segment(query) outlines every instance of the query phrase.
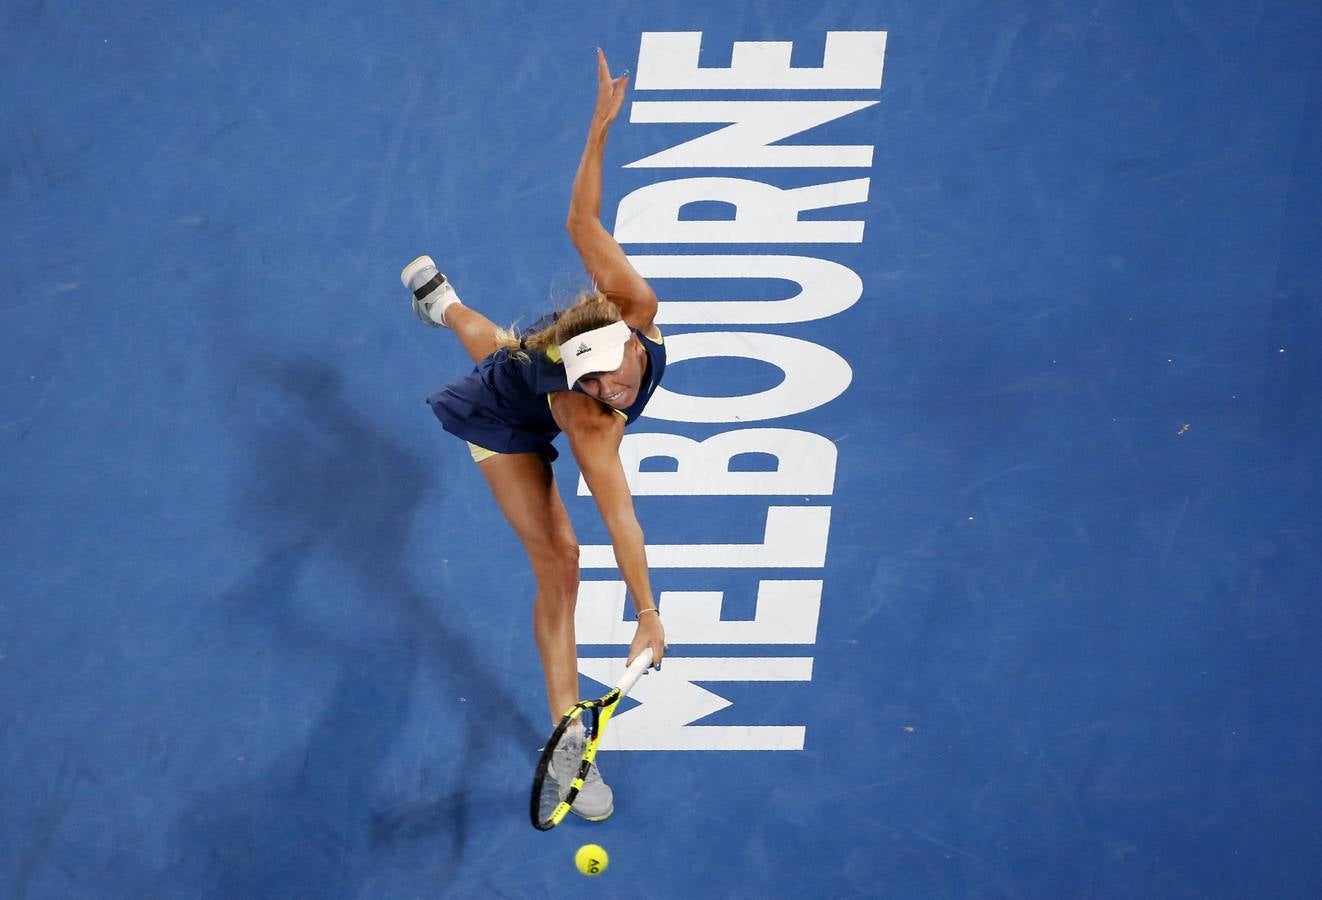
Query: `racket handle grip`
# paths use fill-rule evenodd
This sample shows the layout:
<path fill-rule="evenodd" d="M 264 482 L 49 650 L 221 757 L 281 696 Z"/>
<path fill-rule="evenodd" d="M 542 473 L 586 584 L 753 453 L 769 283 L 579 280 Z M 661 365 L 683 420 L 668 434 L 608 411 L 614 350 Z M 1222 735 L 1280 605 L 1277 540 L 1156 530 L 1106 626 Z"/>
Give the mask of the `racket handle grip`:
<path fill-rule="evenodd" d="M 616 686 L 623 694 L 627 694 L 636 682 L 652 664 L 653 655 L 651 647 L 646 647 L 633 661 L 628 667 Z"/>

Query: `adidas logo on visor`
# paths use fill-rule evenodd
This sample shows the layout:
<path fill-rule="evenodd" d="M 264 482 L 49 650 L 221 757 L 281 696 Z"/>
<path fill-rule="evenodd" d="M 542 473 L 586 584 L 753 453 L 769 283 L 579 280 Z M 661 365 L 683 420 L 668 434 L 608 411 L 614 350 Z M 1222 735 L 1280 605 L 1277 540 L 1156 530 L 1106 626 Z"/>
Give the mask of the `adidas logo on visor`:
<path fill-rule="evenodd" d="M 575 356 L 581 356 L 591 351 L 591 348 L 585 343 L 580 343 L 575 352 Z"/>

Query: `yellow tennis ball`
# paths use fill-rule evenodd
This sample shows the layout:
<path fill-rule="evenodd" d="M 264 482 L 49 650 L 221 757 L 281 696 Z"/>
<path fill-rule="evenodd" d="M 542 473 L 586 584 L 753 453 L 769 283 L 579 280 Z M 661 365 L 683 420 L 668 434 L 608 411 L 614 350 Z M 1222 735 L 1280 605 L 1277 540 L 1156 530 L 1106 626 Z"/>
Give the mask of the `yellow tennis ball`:
<path fill-rule="evenodd" d="M 607 853 L 599 844 L 587 844 L 579 848 L 575 855 L 575 863 L 579 871 L 586 876 L 593 877 L 600 875 L 606 870 L 609 860 Z"/>

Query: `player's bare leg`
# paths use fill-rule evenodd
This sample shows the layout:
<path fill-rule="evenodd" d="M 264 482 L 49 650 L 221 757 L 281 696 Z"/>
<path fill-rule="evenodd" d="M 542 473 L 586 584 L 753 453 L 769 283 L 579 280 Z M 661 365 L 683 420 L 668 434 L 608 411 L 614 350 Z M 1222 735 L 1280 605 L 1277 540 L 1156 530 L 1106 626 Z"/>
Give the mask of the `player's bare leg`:
<path fill-rule="evenodd" d="M 503 514 L 522 543 L 534 573 L 537 585 L 533 611 L 534 633 L 543 665 L 551 722 L 556 722 L 579 698 L 574 616 L 579 580 L 579 549 L 570 519 L 557 490 L 550 463 L 538 453 L 499 454 L 477 465 L 486 479 Z"/>
<path fill-rule="evenodd" d="M 496 350 L 498 346 L 496 337 L 498 330 L 497 326 L 481 313 L 460 303 L 454 303 L 447 308 L 445 315 L 445 324 L 452 330 L 474 362 L 478 362 Z"/>
<path fill-rule="evenodd" d="M 551 721 L 556 723 L 579 698 L 574 614 L 579 584 L 579 548 L 570 519 L 557 490 L 550 462 L 538 454 L 496 454 L 478 464 L 504 514 L 525 548 L 538 585 L 533 608 L 534 634 L 543 667 Z M 607 818 L 613 813 L 613 793 L 593 764 L 571 808 L 575 814 L 595 822 Z M 562 789 L 570 776 L 552 761 L 552 773 Z M 578 760 L 582 749 L 566 746 L 567 759 Z M 586 740 L 581 729 L 569 740 Z"/>

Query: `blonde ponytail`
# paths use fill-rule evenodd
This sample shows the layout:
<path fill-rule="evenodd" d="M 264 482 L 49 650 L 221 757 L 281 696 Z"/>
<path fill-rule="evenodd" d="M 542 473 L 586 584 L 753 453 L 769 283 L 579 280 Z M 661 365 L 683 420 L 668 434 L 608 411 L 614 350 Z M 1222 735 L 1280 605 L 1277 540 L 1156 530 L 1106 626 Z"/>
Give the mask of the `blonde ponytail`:
<path fill-rule="evenodd" d="M 544 354 L 549 348 L 562 344 L 576 336 L 621 320 L 622 316 L 618 307 L 608 299 L 606 295 L 596 290 L 588 290 L 580 294 L 573 305 L 557 314 L 549 326 L 538 331 L 520 335 L 513 327 L 497 329 L 496 339 L 498 348 L 505 350 L 512 356 L 523 361 L 528 361 L 527 352 L 539 352 Z"/>

